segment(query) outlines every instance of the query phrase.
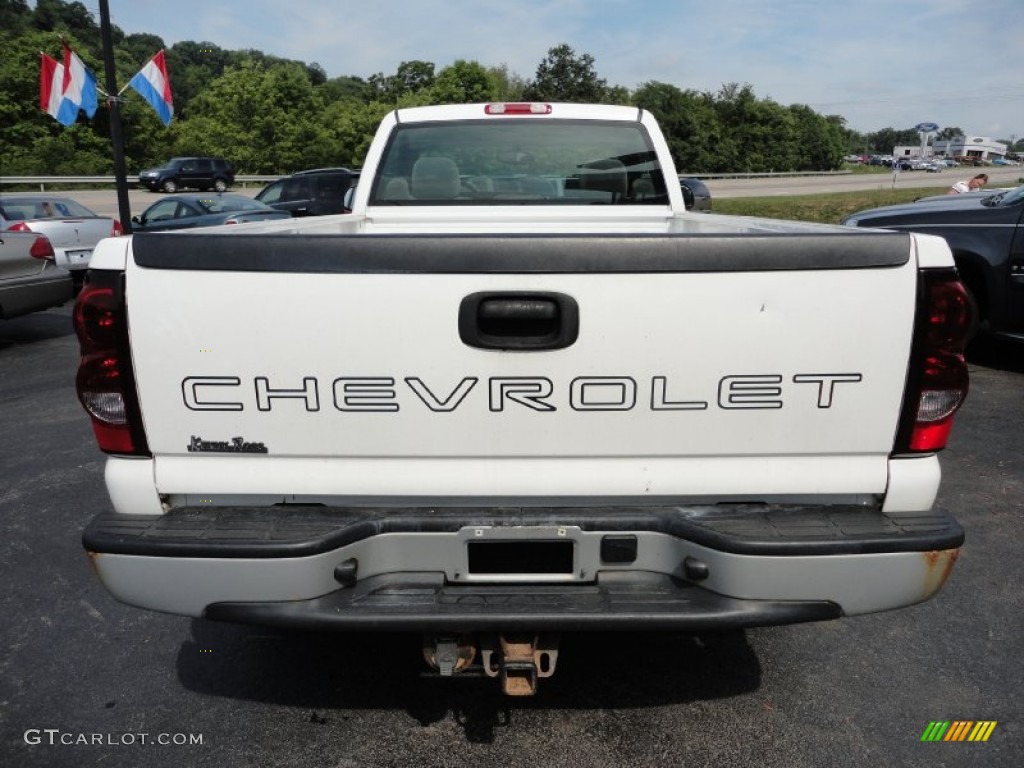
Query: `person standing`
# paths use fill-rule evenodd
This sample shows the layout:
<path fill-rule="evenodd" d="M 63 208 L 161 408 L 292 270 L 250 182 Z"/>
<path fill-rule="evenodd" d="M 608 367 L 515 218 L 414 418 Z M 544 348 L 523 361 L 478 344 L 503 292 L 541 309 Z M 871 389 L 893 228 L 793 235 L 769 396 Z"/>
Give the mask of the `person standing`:
<path fill-rule="evenodd" d="M 981 173 L 968 180 L 961 180 L 953 184 L 946 194 L 956 194 L 974 191 L 981 188 L 988 182 L 988 177 L 986 173 Z"/>

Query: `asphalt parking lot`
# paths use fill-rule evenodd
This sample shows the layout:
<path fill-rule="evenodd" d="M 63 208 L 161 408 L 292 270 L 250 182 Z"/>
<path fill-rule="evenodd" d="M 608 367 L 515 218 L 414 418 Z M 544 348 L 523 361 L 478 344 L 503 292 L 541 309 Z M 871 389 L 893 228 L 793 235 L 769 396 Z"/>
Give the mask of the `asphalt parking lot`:
<path fill-rule="evenodd" d="M 148 613 L 113 602 L 92 575 L 78 539 L 88 519 L 108 505 L 103 483 L 103 459 L 73 392 L 77 347 L 67 307 L 0 323 L 0 572 L 0 765 L 9 766 L 467 766 L 1019 766 L 1024 752 L 1024 580 L 1019 543 L 1024 515 L 1024 349 L 986 341 L 971 350 L 972 390 L 943 458 L 944 481 L 937 504 L 957 513 L 968 540 L 946 588 L 930 602 L 897 612 L 836 621 L 704 637 L 642 634 L 563 636 L 558 673 L 531 699 L 505 699 L 491 680 L 443 680 L 421 676 L 418 637 L 290 634 Z M 927 725 L 936 720 L 997 721 L 985 743 L 920 742 Z"/>

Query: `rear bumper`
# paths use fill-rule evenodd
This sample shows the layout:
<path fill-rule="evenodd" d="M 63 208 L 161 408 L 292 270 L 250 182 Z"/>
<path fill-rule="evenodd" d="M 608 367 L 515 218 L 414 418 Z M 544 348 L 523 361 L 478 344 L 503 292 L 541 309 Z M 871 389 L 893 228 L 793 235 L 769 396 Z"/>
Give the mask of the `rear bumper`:
<path fill-rule="evenodd" d="M 11 280 L 12 285 L 0 285 L 0 318 L 8 319 L 62 305 L 73 297 L 73 285 L 71 277 L 67 272 L 54 270 L 52 275 L 41 279 L 36 276 L 20 281 Z"/>
<path fill-rule="evenodd" d="M 898 608 L 928 599 L 942 586 L 954 563 L 964 532 L 952 517 L 941 512 L 896 517 L 868 507 L 729 506 L 592 509 L 408 509 L 297 507 L 178 509 L 160 517 L 102 514 L 89 524 L 82 540 L 101 579 L 115 597 L 130 604 L 173 613 L 249 623 L 351 630 L 382 629 L 426 631 L 632 629 L 704 630 L 791 623 Z M 467 554 L 474 546 L 511 543 L 514 554 L 532 556 L 532 544 L 557 542 L 569 553 L 566 567 L 482 566 Z"/>
<path fill-rule="evenodd" d="M 316 599 L 290 602 L 223 602 L 208 606 L 204 615 L 208 619 L 250 624 L 332 631 L 478 632 L 623 630 L 634 631 L 695 631 L 735 629 L 833 619 L 842 616 L 839 607 L 832 602 L 743 600 L 723 596 L 662 574 L 632 574 L 600 579 L 598 583 L 582 585 L 447 585 L 443 575 L 426 573 L 371 577 L 350 589 L 341 589 Z"/>

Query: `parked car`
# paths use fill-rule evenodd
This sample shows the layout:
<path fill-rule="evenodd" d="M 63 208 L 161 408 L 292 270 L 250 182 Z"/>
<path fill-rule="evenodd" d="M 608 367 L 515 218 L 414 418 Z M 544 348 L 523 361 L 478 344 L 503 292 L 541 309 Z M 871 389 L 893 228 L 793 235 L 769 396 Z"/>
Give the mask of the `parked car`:
<path fill-rule="evenodd" d="M 153 191 L 161 190 L 168 193 L 173 193 L 185 188 L 223 192 L 234 183 L 235 170 L 232 164 L 222 158 L 210 157 L 175 157 L 162 167 L 142 170 L 139 175 L 139 184 Z"/>
<path fill-rule="evenodd" d="M 6 222 L 0 228 L 10 231 L 30 231 L 44 234 L 54 247 L 56 266 L 71 272 L 76 288 L 82 284 L 95 245 L 103 238 L 122 235 L 122 227 L 117 219 L 100 216 L 85 206 L 66 196 L 43 194 L 19 194 L 0 195 L 0 215 Z"/>
<path fill-rule="evenodd" d="M 50 241 L 44 236 L 31 231 L 0 231 L 0 319 L 9 319 L 62 304 L 72 298 L 73 290 L 72 279 L 68 272 L 57 268 L 54 262 L 55 253 Z"/>
<path fill-rule="evenodd" d="M 1024 186 L 991 194 L 982 192 L 929 197 L 909 204 L 883 207 L 855 213 L 844 221 L 845 225 L 901 230 L 941 236 L 949 244 L 962 280 L 972 295 L 979 309 L 979 318 L 990 331 L 1002 337 L 1024 341 Z"/>
<path fill-rule="evenodd" d="M 348 213 L 346 196 L 349 189 L 354 186 L 359 177 L 359 172 L 346 168 L 340 167 L 315 169 L 297 172 L 293 175 L 276 180 L 268 185 L 256 195 L 256 199 L 278 210 L 287 211 L 293 216 L 314 216 L 343 213 Z"/>
<path fill-rule="evenodd" d="M 711 193 L 703 181 L 695 178 L 680 176 L 679 180 L 683 195 L 686 209 L 701 212 L 710 212 L 712 207 Z"/>
<path fill-rule="evenodd" d="M 254 199 L 234 194 L 220 194 L 186 193 L 167 197 L 153 204 L 141 214 L 132 218 L 133 229 L 138 232 L 169 230 L 249 222 L 269 219 L 290 218 L 288 213 L 276 210 Z"/>

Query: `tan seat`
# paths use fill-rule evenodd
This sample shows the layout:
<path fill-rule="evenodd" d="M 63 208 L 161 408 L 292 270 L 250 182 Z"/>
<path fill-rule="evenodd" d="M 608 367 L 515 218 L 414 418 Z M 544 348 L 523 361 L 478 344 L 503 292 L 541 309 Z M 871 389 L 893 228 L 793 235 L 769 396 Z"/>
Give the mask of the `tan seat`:
<path fill-rule="evenodd" d="M 642 201 L 655 196 L 655 188 L 653 182 L 648 178 L 641 177 L 634 181 L 632 187 L 632 199 Z"/>
<path fill-rule="evenodd" d="M 414 199 L 428 199 L 433 200 L 452 199 L 458 196 L 460 191 L 460 179 L 458 166 L 451 159 L 442 157 L 421 157 L 415 163 L 412 170 L 411 187 L 411 193 Z"/>
<path fill-rule="evenodd" d="M 384 187 L 381 197 L 385 200 L 408 200 L 412 198 L 408 182 L 404 177 L 396 177 L 389 180 Z"/>

